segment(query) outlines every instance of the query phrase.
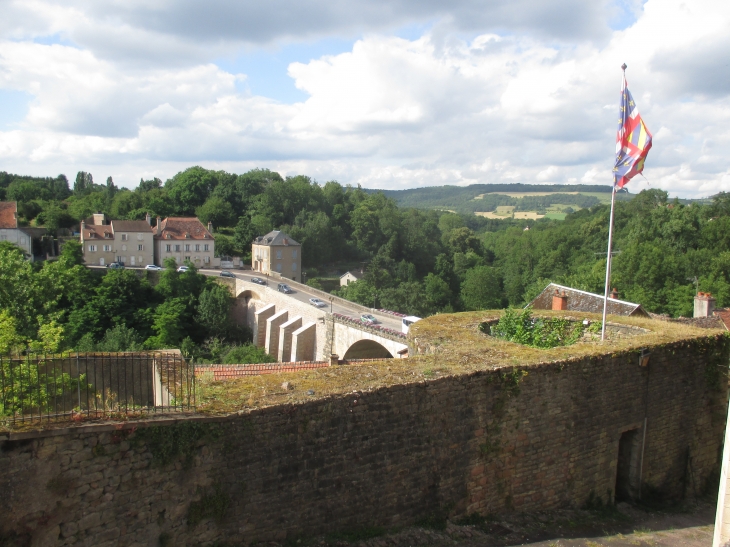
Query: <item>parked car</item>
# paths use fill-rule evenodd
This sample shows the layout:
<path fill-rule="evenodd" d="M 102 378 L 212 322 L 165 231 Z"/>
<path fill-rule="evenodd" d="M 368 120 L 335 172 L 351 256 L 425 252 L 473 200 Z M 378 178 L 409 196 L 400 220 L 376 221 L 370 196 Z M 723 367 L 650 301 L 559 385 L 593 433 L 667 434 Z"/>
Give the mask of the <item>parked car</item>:
<path fill-rule="evenodd" d="M 124 269 L 125 267 L 123 263 L 119 262 L 112 262 L 107 265 L 107 268 L 112 269 Z"/>
<path fill-rule="evenodd" d="M 186 272 L 190 269 L 189 268 L 188 266 L 180 266 L 179 268 L 178 266 L 177 272 L 182 273 Z"/>
<path fill-rule="evenodd" d="M 309 303 L 314 306 L 319 308 L 327 306 L 325 302 L 318 298 L 309 298 Z"/>
<path fill-rule="evenodd" d="M 221 271 L 219 276 L 221 277 L 236 278 L 236 276 L 232 273 L 228 271 L 224 270 L 222 271 Z"/>
<path fill-rule="evenodd" d="M 267 284 L 266 281 L 260 278 L 256 277 L 255 277 L 251 279 L 251 282 L 261 285 L 265 285 Z"/>
<path fill-rule="evenodd" d="M 381 322 L 371 314 L 361 314 L 360 318 L 362 322 L 366 323 L 367 324 L 378 324 Z"/>
<path fill-rule="evenodd" d="M 277 288 L 279 292 L 282 292 L 286 294 L 290 294 L 294 292 L 287 284 L 283 283 L 279 283 Z"/>
<path fill-rule="evenodd" d="M 163 268 L 159 266 L 153 264 L 149 264 L 145 266 L 146 271 L 147 270 L 159 271 L 163 270 Z"/>

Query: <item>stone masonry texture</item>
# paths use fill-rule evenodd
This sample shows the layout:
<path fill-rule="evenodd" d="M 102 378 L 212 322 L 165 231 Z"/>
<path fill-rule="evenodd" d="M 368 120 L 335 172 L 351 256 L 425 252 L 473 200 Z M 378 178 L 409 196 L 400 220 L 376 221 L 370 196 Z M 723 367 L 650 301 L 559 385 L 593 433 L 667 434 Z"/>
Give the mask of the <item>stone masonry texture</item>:
<path fill-rule="evenodd" d="M 424 517 L 543 510 L 584 505 L 590 497 L 611 501 L 616 482 L 619 440 L 623 432 L 647 425 L 642 478 L 643 492 L 675 498 L 696 494 L 716 481 L 727 406 L 727 362 L 718 362 L 716 349 L 726 343 L 722 335 L 712 336 L 653 347 L 649 366 L 640 368 L 637 350 L 526 367 L 510 367 L 313 400 L 305 404 L 274 406 L 226 417 L 188 418 L 108 425 L 88 425 L 63 430 L 5 435 L 0 447 L 0 544 L 27 546 L 124 546 L 245 544 L 376 526 L 410 525 Z M 153 442 L 152 430 L 171 443 Z M 178 446 L 180 454 L 163 449 Z"/>

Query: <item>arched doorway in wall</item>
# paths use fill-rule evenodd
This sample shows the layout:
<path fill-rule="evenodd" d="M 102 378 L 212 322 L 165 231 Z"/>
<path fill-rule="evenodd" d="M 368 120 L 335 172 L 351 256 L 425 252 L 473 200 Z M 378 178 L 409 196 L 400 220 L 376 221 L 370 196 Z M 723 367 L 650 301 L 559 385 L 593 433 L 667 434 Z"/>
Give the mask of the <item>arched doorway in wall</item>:
<path fill-rule="evenodd" d="M 368 359 L 389 358 L 393 358 L 392 354 L 383 346 L 376 341 L 364 339 L 353 344 L 346 352 L 343 359 Z"/>

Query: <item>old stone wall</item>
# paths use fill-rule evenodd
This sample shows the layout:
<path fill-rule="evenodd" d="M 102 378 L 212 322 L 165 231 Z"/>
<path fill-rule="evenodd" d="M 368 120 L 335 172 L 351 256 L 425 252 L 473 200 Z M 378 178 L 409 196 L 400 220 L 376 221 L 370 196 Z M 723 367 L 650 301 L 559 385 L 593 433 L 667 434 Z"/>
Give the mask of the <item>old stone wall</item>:
<path fill-rule="evenodd" d="M 19 545 L 170 545 L 183 546 L 275 540 L 373 526 L 409 525 L 424 517 L 508 511 L 529 511 L 581 505 L 600 496 L 604 502 L 614 498 L 621 433 L 647 426 L 641 479 L 643 495 L 679 497 L 696 493 L 715 479 L 725 421 L 727 353 L 716 349 L 726 343 L 721 335 L 653 347 L 649 365 L 641 368 L 636 350 L 527 367 L 503 368 L 315 400 L 305 404 L 274 406 L 228 417 L 84 427 L 37 434 L 14 434 L 3 440 L 0 455 L 0 537 Z"/>

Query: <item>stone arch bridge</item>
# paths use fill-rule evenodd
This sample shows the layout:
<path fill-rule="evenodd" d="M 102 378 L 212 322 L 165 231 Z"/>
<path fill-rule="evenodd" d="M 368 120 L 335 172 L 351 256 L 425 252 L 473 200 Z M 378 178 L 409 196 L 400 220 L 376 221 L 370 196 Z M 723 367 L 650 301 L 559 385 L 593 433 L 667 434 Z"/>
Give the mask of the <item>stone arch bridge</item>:
<path fill-rule="evenodd" d="M 406 336 L 393 328 L 367 325 L 358 320 L 361 313 L 371 313 L 369 309 L 298 283 L 285 280 L 304 300 L 297 299 L 268 286 L 256 285 L 245 279 L 239 278 L 228 283 L 236 297 L 233 314 L 238 322 L 247 324 L 253 331 L 254 344 L 263 348 L 280 362 L 297 361 L 315 361 L 328 360 L 333 353 L 344 359 L 355 359 L 400 357 L 408 351 Z M 316 296 L 328 302 L 327 308 L 318 308 L 307 303 L 310 296 Z M 336 301 L 340 308 L 345 305 L 352 315 L 330 312 L 332 301 Z"/>

